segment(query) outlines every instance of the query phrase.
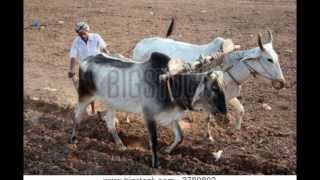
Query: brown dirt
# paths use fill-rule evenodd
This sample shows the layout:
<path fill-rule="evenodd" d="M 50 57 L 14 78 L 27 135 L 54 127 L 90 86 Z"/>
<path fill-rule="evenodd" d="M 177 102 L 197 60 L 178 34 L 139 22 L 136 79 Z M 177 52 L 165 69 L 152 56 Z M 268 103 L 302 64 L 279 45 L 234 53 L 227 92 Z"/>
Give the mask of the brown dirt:
<path fill-rule="evenodd" d="M 26 0 L 24 12 L 25 27 L 31 24 L 32 20 L 37 17 L 48 25 L 39 31 L 29 28 L 24 29 L 24 87 L 25 97 L 24 120 L 24 174 L 31 174 L 296 174 L 296 31 L 296 3 L 292 0 L 270 0 L 266 1 L 254 0 L 204 0 L 200 2 L 195 0 L 185 1 L 181 0 L 151 1 L 140 0 L 114 1 L 98 0 L 91 2 L 84 0 L 60 0 L 52 1 Z M 67 77 L 69 63 L 68 51 L 75 36 L 73 26 L 78 17 L 89 21 L 92 31 L 97 32 L 110 44 L 110 50 L 131 57 L 131 47 L 140 39 L 153 36 L 164 36 L 172 15 L 176 17 L 176 27 L 171 38 L 199 44 L 208 42 L 215 37 L 231 38 L 244 49 L 256 47 L 256 33 L 270 28 L 274 33 L 274 48 L 278 53 L 281 65 L 289 86 L 279 91 L 272 89 L 270 85 L 262 82 L 250 80 L 243 86 L 241 101 L 243 102 L 246 112 L 241 131 L 230 131 L 217 127 L 213 129 L 216 142 L 211 143 L 204 137 L 205 125 L 202 114 L 192 113 L 193 122 L 188 122 L 183 118 L 185 139 L 171 155 L 160 154 L 161 168 L 157 169 L 150 168 L 150 152 L 146 149 L 147 141 L 146 126 L 134 115 L 130 124 L 124 121 L 124 113 L 118 113 L 121 124 L 117 128 L 128 149 L 124 150 L 117 149 L 103 122 L 95 117 L 85 118 L 79 132 L 79 142 L 75 145 L 68 144 L 71 127 L 71 112 L 77 98 L 76 93 Z M 172 140 L 171 131 L 160 127 L 159 136 L 160 147 L 169 144 Z M 212 152 L 220 150 L 224 151 L 221 161 L 215 162 Z M 262 103 L 267 103 L 272 107 L 272 111 L 265 111 L 262 107 Z M 45 87 L 54 88 L 58 91 L 47 91 Z M 62 19 L 65 24 L 55 24 Z"/>

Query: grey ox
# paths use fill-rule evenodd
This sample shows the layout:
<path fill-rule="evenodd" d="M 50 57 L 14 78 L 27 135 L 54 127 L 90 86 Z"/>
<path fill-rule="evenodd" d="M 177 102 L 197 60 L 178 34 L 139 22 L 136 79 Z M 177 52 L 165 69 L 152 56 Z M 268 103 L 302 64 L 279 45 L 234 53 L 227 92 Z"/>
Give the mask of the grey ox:
<path fill-rule="evenodd" d="M 175 141 L 166 149 L 170 151 L 182 141 L 182 133 L 178 121 L 182 117 L 185 110 L 206 111 L 221 114 L 225 116 L 227 112 L 224 93 L 223 82 L 223 73 L 220 71 L 213 71 L 202 73 L 195 73 L 175 74 L 168 81 L 164 81 L 159 78 L 162 74 L 167 73 L 171 59 L 166 55 L 155 52 L 150 55 L 150 59 L 144 63 L 130 62 L 117 58 L 108 56 L 100 55 L 88 57 L 84 62 L 80 64 L 79 77 L 79 85 L 78 89 L 79 101 L 74 110 L 74 125 L 70 141 L 74 143 L 76 136 L 76 130 L 82 118 L 83 113 L 89 103 L 95 100 L 99 100 L 105 103 L 111 108 L 104 118 L 106 122 L 109 132 L 111 132 L 116 143 L 122 145 L 123 144 L 116 131 L 115 122 L 113 111 L 117 110 L 134 113 L 142 116 L 147 126 L 149 134 L 149 144 L 152 151 L 152 167 L 158 167 L 159 163 L 157 155 L 157 136 L 156 123 L 166 126 L 170 126 L 174 132 L 175 136 Z"/>

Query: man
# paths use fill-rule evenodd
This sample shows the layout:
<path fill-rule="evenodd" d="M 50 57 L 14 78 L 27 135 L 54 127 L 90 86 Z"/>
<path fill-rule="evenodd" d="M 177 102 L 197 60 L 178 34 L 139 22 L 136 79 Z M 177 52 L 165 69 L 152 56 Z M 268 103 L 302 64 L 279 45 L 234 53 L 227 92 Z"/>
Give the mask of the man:
<path fill-rule="evenodd" d="M 104 52 L 110 55 L 110 52 L 106 49 L 107 45 L 98 33 L 89 33 L 90 27 L 89 29 L 89 25 L 85 22 L 78 22 L 75 27 L 75 30 L 78 35 L 79 36 L 74 39 L 70 52 L 70 58 L 71 60 L 70 65 L 70 69 L 68 73 L 68 77 L 72 80 L 76 88 L 77 86 L 77 82 L 74 76 L 75 76 L 75 66 L 77 59 L 80 64 L 85 58 L 89 56 L 96 55 Z M 95 113 L 94 102 L 91 103 L 92 114 L 94 114 Z"/>

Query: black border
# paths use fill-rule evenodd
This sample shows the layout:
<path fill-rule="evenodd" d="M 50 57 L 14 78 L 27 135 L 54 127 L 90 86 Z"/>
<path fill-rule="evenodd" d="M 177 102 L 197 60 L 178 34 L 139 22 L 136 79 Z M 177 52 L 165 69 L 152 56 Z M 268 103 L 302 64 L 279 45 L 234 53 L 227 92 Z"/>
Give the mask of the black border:
<path fill-rule="evenodd" d="M 313 32 L 318 25 L 319 28 L 317 14 L 319 10 L 312 9 L 312 7 L 318 8 L 317 4 L 308 6 L 307 1 L 297 0 L 297 83 L 297 156 L 297 174 L 298 179 L 315 179 L 306 177 L 313 173 L 317 174 L 320 170 L 316 169 L 319 167 L 318 162 L 319 152 L 317 147 L 319 140 L 319 125 L 315 124 L 319 122 L 319 115 L 311 113 L 320 112 L 315 108 L 319 107 L 318 102 L 316 98 L 319 92 L 311 92 L 310 90 L 316 89 L 318 82 L 320 81 L 317 68 L 317 60 L 319 63 L 319 58 L 317 58 L 319 51 L 319 47 L 317 37 L 319 37 L 319 32 Z M 307 27 L 309 22 L 311 26 Z"/>
<path fill-rule="evenodd" d="M 1 119 L 1 151 L 2 158 L 1 177 L 3 179 L 23 179 L 23 0 L 13 0 L 11 1 L 4 1 L 1 5 L 1 17 L 2 23 L 0 40 L 1 42 L 1 66 L 0 77 L 1 86 L 0 86 L 2 97 L 1 108 L 2 112 Z M 7 177 L 2 177 L 4 173 Z"/>

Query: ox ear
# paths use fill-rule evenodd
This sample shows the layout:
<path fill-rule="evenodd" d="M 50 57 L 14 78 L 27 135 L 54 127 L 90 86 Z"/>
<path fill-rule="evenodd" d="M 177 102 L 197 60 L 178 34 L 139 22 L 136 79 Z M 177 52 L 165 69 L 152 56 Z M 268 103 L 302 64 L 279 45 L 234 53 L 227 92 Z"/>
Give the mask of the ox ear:
<path fill-rule="evenodd" d="M 198 86 L 193 97 L 191 105 L 193 106 L 195 102 L 196 102 L 200 99 L 201 95 L 203 92 L 205 88 L 205 85 L 208 80 L 208 77 L 206 76 L 204 76 Z"/>
<path fill-rule="evenodd" d="M 263 46 L 263 44 L 261 38 L 261 33 L 258 33 L 258 43 L 259 47 L 262 51 L 266 51 L 265 50 Z"/>

